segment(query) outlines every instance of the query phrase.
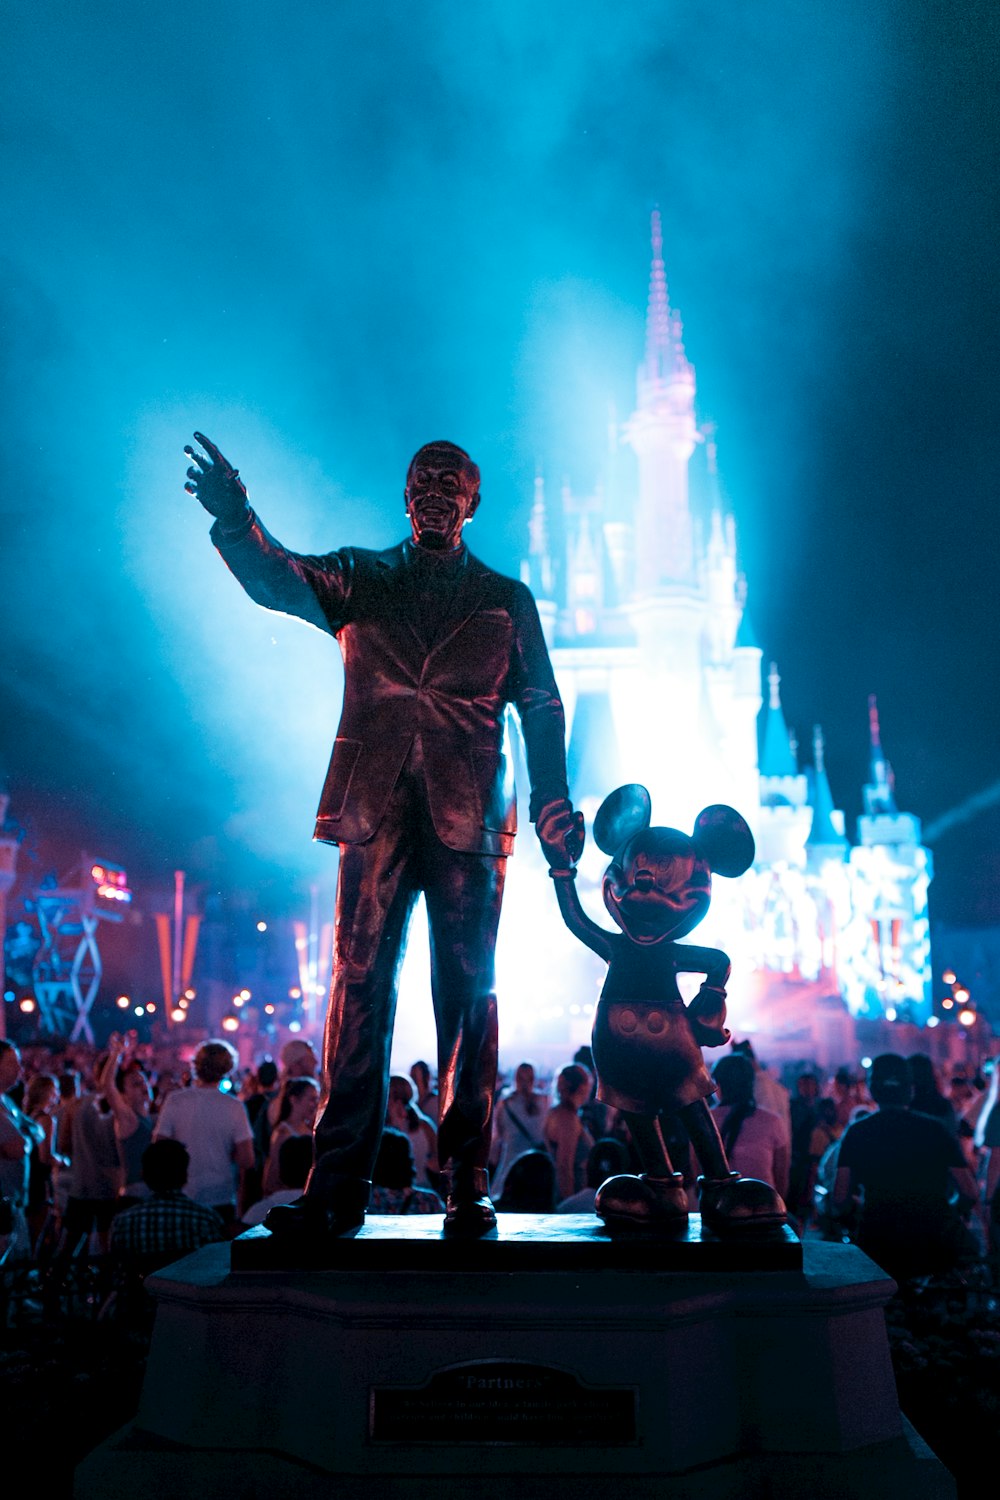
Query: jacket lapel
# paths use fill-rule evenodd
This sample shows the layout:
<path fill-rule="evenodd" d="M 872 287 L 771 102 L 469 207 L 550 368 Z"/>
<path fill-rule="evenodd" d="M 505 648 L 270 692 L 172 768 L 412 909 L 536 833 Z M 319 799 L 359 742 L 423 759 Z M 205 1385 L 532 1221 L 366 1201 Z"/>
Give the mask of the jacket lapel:
<path fill-rule="evenodd" d="M 468 552 L 461 581 L 455 589 L 429 653 L 437 652 L 458 633 L 469 619 L 480 607 L 491 576 L 489 570 Z"/>
<path fill-rule="evenodd" d="M 406 559 L 405 542 L 378 554 L 376 561 L 378 575 L 391 598 L 393 610 L 411 642 L 415 644 L 422 656 L 427 654 L 428 644 L 420 630 L 411 590 L 408 585 L 409 575 Z"/>

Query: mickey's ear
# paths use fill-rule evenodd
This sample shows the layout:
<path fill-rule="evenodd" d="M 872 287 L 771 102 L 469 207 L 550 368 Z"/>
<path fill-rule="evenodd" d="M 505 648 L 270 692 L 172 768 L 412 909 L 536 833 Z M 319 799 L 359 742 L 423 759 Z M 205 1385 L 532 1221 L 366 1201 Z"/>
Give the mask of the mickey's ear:
<path fill-rule="evenodd" d="M 605 854 L 614 855 L 628 839 L 649 826 L 651 819 L 651 799 L 646 787 L 633 783 L 618 788 L 603 801 L 594 818 L 593 833 L 595 842 Z"/>
<path fill-rule="evenodd" d="M 702 810 L 696 820 L 692 837 L 699 854 L 714 873 L 731 878 L 741 875 L 751 866 L 755 855 L 755 843 L 750 827 L 736 810 L 724 804 L 714 804 Z"/>

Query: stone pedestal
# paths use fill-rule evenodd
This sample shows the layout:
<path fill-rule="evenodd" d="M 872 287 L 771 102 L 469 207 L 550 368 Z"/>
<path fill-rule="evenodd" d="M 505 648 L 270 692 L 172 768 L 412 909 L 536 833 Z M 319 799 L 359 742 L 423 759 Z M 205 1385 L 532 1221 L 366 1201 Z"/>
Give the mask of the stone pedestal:
<path fill-rule="evenodd" d="M 332 1264 L 290 1270 L 274 1264 L 277 1244 L 263 1229 L 188 1257 L 151 1280 L 159 1308 L 137 1420 L 87 1458 L 77 1471 L 76 1500 L 179 1493 L 196 1481 L 251 1499 L 368 1494 L 374 1481 L 387 1495 L 496 1497 L 601 1493 L 732 1500 L 758 1496 L 952 1500 L 955 1484 L 899 1412 L 883 1313 L 894 1284 L 855 1247 L 798 1242 L 789 1229 L 775 1240 L 738 1248 L 702 1235 L 696 1215 L 684 1240 L 663 1244 L 610 1240 L 591 1217 L 502 1215 L 496 1236 L 469 1244 L 444 1241 L 438 1219 L 370 1219 L 356 1239 L 338 1242 Z"/>

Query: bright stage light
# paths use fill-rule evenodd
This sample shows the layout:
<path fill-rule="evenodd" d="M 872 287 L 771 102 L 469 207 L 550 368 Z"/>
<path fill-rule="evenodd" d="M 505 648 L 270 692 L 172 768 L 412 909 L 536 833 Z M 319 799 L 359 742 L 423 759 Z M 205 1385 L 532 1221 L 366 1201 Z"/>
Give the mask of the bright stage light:
<path fill-rule="evenodd" d="M 130 998 L 126 995 L 120 995 L 116 1000 L 116 1004 L 119 1009 L 127 1009 L 131 1003 Z"/>
<path fill-rule="evenodd" d="M 258 921 L 256 925 L 257 931 L 261 933 L 266 932 L 268 924 L 264 921 Z"/>
<path fill-rule="evenodd" d="M 19 1008 L 23 1014 L 30 1014 L 34 1012 L 36 1008 L 36 1002 L 32 997 L 28 996 L 20 1000 Z"/>
<path fill-rule="evenodd" d="M 238 1030 L 240 1025 L 239 1018 L 234 1015 L 228 1015 L 222 1018 L 221 1025 L 222 1029 L 227 1032 L 234 1032 Z"/>

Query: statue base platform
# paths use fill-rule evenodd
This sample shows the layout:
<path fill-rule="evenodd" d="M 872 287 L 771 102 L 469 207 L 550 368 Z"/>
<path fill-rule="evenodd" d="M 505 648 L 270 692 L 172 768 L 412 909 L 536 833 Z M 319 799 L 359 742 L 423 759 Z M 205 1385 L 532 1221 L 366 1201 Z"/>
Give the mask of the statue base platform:
<path fill-rule="evenodd" d="M 497 1231 L 480 1241 L 445 1240 L 439 1218 L 370 1218 L 355 1239 L 339 1241 L 323 1265 L 284 1268 L 279 1244 L 263 1229 L 199 1251 L 150 1279 L 158 1311 L 136 1420 L 88 1455 L 75 1473 L 75 1500 L 187 1493 L 193 1481 L 253 1500 L 323 1496 L 368 1497 L 373 1479 L 388 1496 L 509 1499 L 514 1476 L 520 1500 L 602 1492 L 693 1500 L 811 1496 L 818 1500 L 955 1500 L 954 1480 L 903 1419 L 898 1404 L 883 1313 L 895 1284 L 855 1247 L 798 1241 L 791 1231 L 745 1244 L 704 1237 L 696 1214 L 683 1241 L 612 1240 L 592 1216 L 501 1215 Z"/>

